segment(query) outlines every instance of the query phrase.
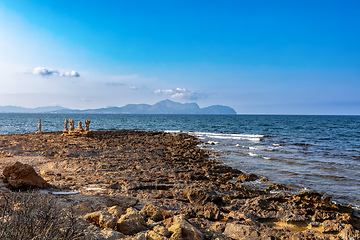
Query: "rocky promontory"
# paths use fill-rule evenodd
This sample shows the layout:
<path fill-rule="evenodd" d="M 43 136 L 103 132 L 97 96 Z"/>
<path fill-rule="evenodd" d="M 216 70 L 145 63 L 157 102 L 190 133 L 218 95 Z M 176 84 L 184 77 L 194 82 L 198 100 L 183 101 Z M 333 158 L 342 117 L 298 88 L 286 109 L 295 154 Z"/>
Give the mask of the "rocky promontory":
<path fill-rule="evenodd" d="M 68 207 L 76 216 L 76 220 L 83 233 L 82 239 L 360 239 L 360 219 L 354 214 L 354 210 L 349 206 L 335 204 L 330 198 L 315 192 L 288 193 L 286 186 L 279 185 L 254 174 L 246 174 L 239 170 L 228 167 L 212 159 L 212 153 L 198 147 L 199 141 L 194 137 L 184 133 L 172 133 L 125 130 L 117 131 L 95 131 L 89 136 L 66 136 L 59 132 L 36 134 L 0 135 L 0 163 L 1 173 L 6 168 L 3 178 L 5 182 L 0 189 L 5 199 L 7 195 L 13 194 L 14 186 L 10 186 L 11 167 L 19 162 L 32 166 L 35 170 L 47 183 L 43 185 L 45 189 L 35 190 L 54 197 L 60 206 Z M 242 182 L 257 180 L 269 181 L 268 189 L 253 189 L 245 187 Z"/>

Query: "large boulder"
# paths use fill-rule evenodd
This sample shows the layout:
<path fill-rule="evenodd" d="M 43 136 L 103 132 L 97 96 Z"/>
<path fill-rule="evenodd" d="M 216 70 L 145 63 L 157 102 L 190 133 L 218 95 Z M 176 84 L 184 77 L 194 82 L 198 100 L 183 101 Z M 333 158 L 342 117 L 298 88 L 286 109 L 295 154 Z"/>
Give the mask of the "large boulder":
<path fill-rule="evenodd" d="M 7 167 L 3 170 L 3 174 L 5 177 L 5 181 L 8 182 L 11 187 L 16 189 L 25 188 L 35 187 L 36 188 L 47 188 L 49 185 L 42 177 L 38 175 L 32 166 L 18 162 L 17 162 L 11 166 Z"/>
<path fill-rule="evenodd" d="M 125 214 L 121 216 L 117 223 L 117 230 L 124 234 L 129 235 L 133 235 L 139 232 L 147 230 L 148 228 L 145 221 L 145 214 L 132 208 L 128 208 Z"/>

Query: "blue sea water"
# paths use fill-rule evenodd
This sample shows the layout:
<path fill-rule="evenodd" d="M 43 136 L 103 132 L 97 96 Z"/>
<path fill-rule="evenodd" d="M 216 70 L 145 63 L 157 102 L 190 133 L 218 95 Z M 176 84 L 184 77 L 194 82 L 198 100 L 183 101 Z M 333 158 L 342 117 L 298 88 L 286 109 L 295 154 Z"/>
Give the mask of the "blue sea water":
<path fill-rule="evenodd" d="M 298 189 L 303 188 L 315 190 L 333 196 L 333 201 L 351 204 L 358 209 L 360 204 L 360 116 L 296 116 L 274 115 L 109 115 L 87 114 L 0 114 L 0 134 L 11 134 L 37 132 L 38 118 L 42 118 L 42 131 L 63 131 L 64 120 L 70 118 L 76 121 L 91 120 L 90 130 L 99 130 L 132 129 L 162 131 L 180 131 L 187 132 L 198 137 L 203 142 L 201 146 L 216 152 L 216 158 L 224 164 L 234 167 L 246 172 L 261 175 L 276 182 L 293 186 Z"/>

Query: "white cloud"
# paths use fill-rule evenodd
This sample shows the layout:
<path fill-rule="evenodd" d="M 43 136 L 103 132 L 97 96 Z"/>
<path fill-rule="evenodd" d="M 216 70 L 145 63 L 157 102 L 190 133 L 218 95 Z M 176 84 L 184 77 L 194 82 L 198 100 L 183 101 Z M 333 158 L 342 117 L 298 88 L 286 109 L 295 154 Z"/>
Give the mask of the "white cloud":
<path fill-rule="evenodd" d="M 195 100 L 199 98 L 199 94 L 198 94 L 195 92 L 190 91 L 185 88 L 178 88 L 174 89 L 159 89 L 154 91 L 155 94 L 169 95 L 171 98 L 186 99 Z"/>
<path fill-rule="evenodd" d="M 133 86 L 129 87 L 130 90 L 137 90 L 137 87 Z"/>
<path fill-rule="evenodd" d="M 37 75 L 46 76 L 50 76 L 56 74 L 60 73 L 59 72 L 55 70 L 49 69 L 47 69 L 43 67 L 37 67 L 33 70 L 33 74 Z"/>
<path fill-rule="evenodd" d="M 80 74 L 78 72 L 74 71 L 62 73 L 59 73 L 59 71 L 45 68 L 43 67 L 37 67 L 33 70 L 33 74 L 36 75 L 46 76 L 59 75 L 61 77 L 80 77 Z"/>

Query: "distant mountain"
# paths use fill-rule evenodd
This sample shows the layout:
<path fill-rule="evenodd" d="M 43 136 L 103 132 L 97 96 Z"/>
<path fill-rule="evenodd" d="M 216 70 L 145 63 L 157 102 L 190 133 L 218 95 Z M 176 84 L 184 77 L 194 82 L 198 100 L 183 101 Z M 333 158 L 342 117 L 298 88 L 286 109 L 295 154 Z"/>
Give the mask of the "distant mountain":
<path fill-rule="evenodd" d="M 15 106 L 0 106 L 0 113 L 42 113 L 56 111 L 61 110 L 65 110 L 66 108 L 59 106 L 52 106 L 33 108 L 27 108 Z"/>
<path fill-rule="evenodd" d="M 69 114 L 73 113 L 92 114 L 236 114 L 235 110 L 231 107 L 219 105 L 215 105 L 204 108 L 200 108 L 197 103 L 184 103 L 186 104 L 171 101 L 169 100 L 164 100 L 153 105 L 145 104 L 129 104 L 122 107 L 111 107 L 95 109 L 77 110 L 65 108 L 59 106 L 28 109 L 27 108 L 8 106 L 4 107 L 0 107 L 0 112 L 14 112 L 21 113 L 19 112 L 28 113 L 32 112 L 35 113 L 63 113 Z"/>

